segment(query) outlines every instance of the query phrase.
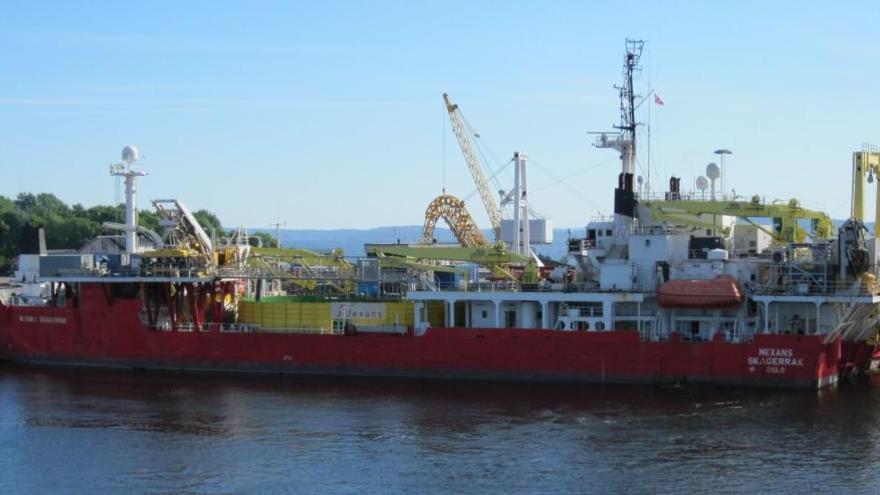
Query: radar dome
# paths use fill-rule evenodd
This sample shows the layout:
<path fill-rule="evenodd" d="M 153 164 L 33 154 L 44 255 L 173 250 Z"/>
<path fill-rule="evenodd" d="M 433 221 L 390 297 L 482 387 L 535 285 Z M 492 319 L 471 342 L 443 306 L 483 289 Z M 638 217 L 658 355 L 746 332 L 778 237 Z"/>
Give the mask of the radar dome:
<path fill-rule="evenodd" d="M 123 161 L 129 164 L 133 163 L 139 160 L 139 151 L 134 145 L 128 145 L 123 148 L 122 153 L 122 157 Z"/>
<path fill-rule="evenodd" d="M 701 191 L 705 191 L 709 186 L 709 180 L 704 176 L 699 176 L 696 180 L 696 188 Z"/>
<path fill-rule="evenodd" d="M 709 179 L 714 181 L 720 177 L 721 173 L 721 169 L 716 163 L 712 162 L 707 165 L 706 170 L 706 175 Z"/>

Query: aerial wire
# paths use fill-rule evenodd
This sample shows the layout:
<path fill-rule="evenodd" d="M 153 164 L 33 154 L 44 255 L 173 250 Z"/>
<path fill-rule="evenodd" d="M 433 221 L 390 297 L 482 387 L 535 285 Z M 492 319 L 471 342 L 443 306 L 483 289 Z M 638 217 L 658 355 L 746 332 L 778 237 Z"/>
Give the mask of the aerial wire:
<path fill-rule="evenodd" d="M 442 193 L 446 195 L 446 135 L 447 131 L 446 124 L 446 111 L 444 110 L 441 114 L 442 156 Z"/>
<path fill-rule="evenodd" d="M 618 158 L 610 158 L 570 175 L 558 179 L 546 168 L 542 166 L 539 162 L 535 160 L 533 156 L 529 156 L 529 162 L 534 165 L 552 179 L 556 181 L 529 191 L 533 194 L 540 191 L 559 184 L 566 186 L 570 190 L 578 197 L 586 203 L 596 208 L 600 215 L 604 214 L 604 209 L 600 204 L 586 196 L 579 190 L 569 183 L 568 179 L 582 175 L 587 172 L 605 165 L 617 159 Z"/>
<path fill-rule="evenodd" d="M 653 104 L 649 102 L 648 112 L 647 141 L 648 152 L 647 157 L 647 171 L 645 181 L 645 193 L 650 196 L 651 188 L 651 162 L 652 148 L 651 137 L 652 115 L 652 110 Z M 647 52 L 648 58 L 648 97 L 649 99 L 654 92 L 652 85 L 652 51 L 649 43 Z"/>

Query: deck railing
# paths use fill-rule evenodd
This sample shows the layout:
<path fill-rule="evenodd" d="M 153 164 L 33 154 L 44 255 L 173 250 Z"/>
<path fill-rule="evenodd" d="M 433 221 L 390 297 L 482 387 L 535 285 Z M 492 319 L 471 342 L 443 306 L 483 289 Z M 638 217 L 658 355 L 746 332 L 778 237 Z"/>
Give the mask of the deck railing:
<path fill-rule="evenodd" d="M 434 285 L 430 288 L 422 288 L 418 290 L 445 292 L 556 292 L 578 293 L 599 292 L 607 293 L 620 292 L 648 292 L 641 284 L 634 284 L 628 289 L 602 289 L 598 282 L 562 283 L 537 283 L 531 284 L 509 281 L 491 282 L 442 283 Z"/>
<path fill-rule="evenodd" d="M 270 326 L 248 323 L 237 323 L 233 324 L 223 323 L 204 323 L 198 326 L 191 322 L 179 323 L 173 327 L 168 320 L 151 326 L 152 330 L 167 332 L 203 332 L 240 333 L 267 333 L 333 335 L 345 335 L 345 330 L 341 328 L 294 327 Z M 403 334 L 409 330 L 406 325 L 382 325 L 376 326 L 363 327 L 359 330 L 363 332 L 374 333 Z M 355 326 L 354 331 L 359 331 Z"/>
<path fill-rule="evenodd" d="M 283 327 L 285 328 L 266 327 L 261 325 L 246 323 L 229 324 L 225 323 L 204 323 L 198 326 L 193 323 L 187 322 L 174 325 L 167 321 L 156 324 L 152 326 L 152 330 L 171 332 L 171 331 L 184 332 L 211 332 L 234 333 L 291 333 L 314 334 L 339 334 L 344 333 L 340 330 L 335 330 L 323 328 L 305 327 Z"/>
<path fill-rule="evenodd" d="M 828 281 L 823 283 L 806 283 L 760 284 L 752 284 L 752 294 L 757 295 L 809 296 L 868 297 L 878 295 L 878 288 L 876 283 L 851 282 Z"/>

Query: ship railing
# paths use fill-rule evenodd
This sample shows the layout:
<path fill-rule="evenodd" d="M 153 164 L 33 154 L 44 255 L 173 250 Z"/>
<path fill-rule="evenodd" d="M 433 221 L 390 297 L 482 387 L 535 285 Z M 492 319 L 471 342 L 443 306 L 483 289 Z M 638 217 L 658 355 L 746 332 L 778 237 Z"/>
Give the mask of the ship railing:
<path fill-rule="evenodd" d="M 454 291 L 477 292 L 516 292 L 521 290 L 521 284 L 514 281 L 494 281 L 490 282 L 463 282 L 455 283 L 451 282 L 439 283 L 435 283 L 432 290 L 444 292 Z"/>
<path fill-rule="evenodd" d="M 137 269 L 119 269 L 111 271 L 101 270 L 61 269 L 53 272 L 41 274 L 40 278 L 44 280 L 62 277 L 93 278 L 96 280 L 105 280 L 123 277 L 135 277 L 147 279 L 154 278 L 181 277 L 179 278 L 198 278 L 206 276 L 206 272 L 202 269 L 191 268 L 193 269 L 156 270 L 152 269 L 141 270 Z"/>
<path fill-rule="evenodd" d="M 591 223 L 613 223 L 615 219 L 614 215 L 596 215 L 591 218 L 590 224 Z"/>
<path fill-rule="evenodd" d="M 746 196 L 738 194 L 716 192 L 713 197 L 712 192 L 695 191 L 673 192 L 665 191 L 663 192 L 644 192 L 637 194 L 637 198 L 644 201 L 747 201 L 751 200 L 751 196 Z"/>
<path fill-rule="evenodd" d="M 216 271 L 218 277 L 230 279 L 255 279 L 278 280 L 296 280 L 314 282 L 339 283 L 343 283 L 349 280 L 341 271 L 335 269 L 331 270 L 316 270 L 314 276 L 305 276 L 301 273 L 293 270 L 277 269 L 253 268 L 222 268 Z"/>
<path fill-rule="evenodd" d="M 304 327 L 286 327 L 266 326 L 257 324 L 245 323 L 204 323 L 199 325 L 189 322 L 185 322 L 172 326 L 171 323 L 166 321 L 153 325 L 154 330 L 170 332 L 170 331 L 185 332 L 210 332 L 233 333 L 286 333 L 309 334 L 343 334 L 342 330 L 336 330 L 328 328 Z"/>
<path fill-rule="evenodd" d="M 545 281 L 533 284 L 509 281 L 496 281 L 494 282 L 468 282 L 435 284 L 432 289 L 422 289 L 440 292 L 564 292 L 573 293 L 596 292 L 650 292 L 647 288 L 637 283 L 627 289 L 604 289 L 596 282 L 560 283 Z"/>
<path fill-rule="evenodd" d="M 640 340 L 651 342 L 667 342 L 672 340 L 672 334 L 677 334 L 679 341 L 693 343 L 703 343 L 707 344 L 715 341 L 715 333 L 711 337 L 693 336 L 681 331 L 664 331 L 647 328 L 644 325 L 639 331 Z M 750 343 L 754 341 L 756 332 L 752 331 L 720 330 L 716 332 L 721 335 L 721 340 L 726 343 Z"/>
<path fill-rule="evenodd" d="M 756 295 L 806 296 L 832 296 L 869 297 L 878 295 L 878 288 L 876 283 L 851 282 L 830 281 L 822 283 L 798 282 L 778 284 L 752 284 L 752 293 Z"/>
<path fill-rule="evenodd" d="M 688 230 L 677 226 L 657 225 L 639 225 L 632 228 L 630 232 L 631 234 L 640 235 L 663 235 L 681 233 L 688 233 Z"/>

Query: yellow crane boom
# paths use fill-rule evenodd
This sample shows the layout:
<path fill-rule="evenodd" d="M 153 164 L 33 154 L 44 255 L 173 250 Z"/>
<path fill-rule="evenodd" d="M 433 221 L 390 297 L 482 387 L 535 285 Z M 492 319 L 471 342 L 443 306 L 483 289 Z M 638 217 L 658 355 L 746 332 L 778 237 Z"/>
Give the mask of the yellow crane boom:
<path fill-rule="evenodd" d="M 501 225 L 501 215 L 500 208 L 496 203 L 471 142 L 465 120 L 458 105 L 453 102 L 445 92 L 443 96 L 453 132 L 456 136 L 476 185 L 489 218 L 496 240 L 500 239 Z"/>
<path fill-rule="evenodd" d="M 718 227 L 714 222 L 703 222 L 693 217 L 700 215 L 722 215 L 733 216 L 747 220 L 751 218 L 773 218 L 774 225 L 771 230 L 755 224 L 759 228 L 767 232 L 778 242 L 803 242 L 808 235 L 820 239 L 831 239 L 835 233 L 832 221 L 827 214 L 801 207 L 797 200 L 792 199 L 786 204 L 763 204 L 757 196 L 751 202 L 737 201 L 692 201 L 682 200 L 660 201 L 642 201 L 641 206 L 648 208 L 653 222 L 665 222 L 670 224 L 712 228 Z M 811 233 L 807 232 L 798 225 L 800 219 L 811 220 Z"/>

